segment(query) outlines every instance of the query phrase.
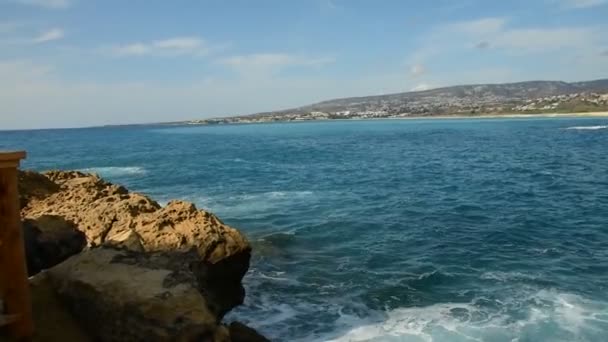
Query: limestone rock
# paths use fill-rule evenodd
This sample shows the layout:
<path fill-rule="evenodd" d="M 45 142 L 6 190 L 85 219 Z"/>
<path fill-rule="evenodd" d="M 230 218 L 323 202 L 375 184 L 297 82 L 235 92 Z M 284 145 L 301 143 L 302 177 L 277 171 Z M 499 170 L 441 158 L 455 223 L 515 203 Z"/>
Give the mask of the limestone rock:
<path fill-rule="evenodd" d="M 72 171 L 51 171 L 42 175 L 30 172 L 21 172 L 19 177 L 27 182 L 21 188 L 24 205 L 21 213 L 24 218 L 37 218 L 42 215 L 57 215 L 75 223 L 86 235 L 89 245 L 94 246 L 105 244 L 120 244 L 128 240 L 128 248 L 142 248 L 147 251 L 187 250 L 194 246 L 204 260 L 213 263 L 242 252 L 249 252 L 250 246 L 246 239 L 235 229 L 226 225 L 214 215 L 204 210 L 199 210 L 191 203 L 180 201 L 172 201 L 163 209 L 158 203 L 143 195 L 136 193 L 131 193 L 123 187 L 106 182 L 96 175 Z M 42 184 L 43 190 L 29 184 Z M 141 244 L 134 244 L 137 239 Z"/>
<path fill-rule="evenodd" d="M 18 175 L 18 189 L 20 196 L 20 202 L 22 209 L 32 198 L 42 199 L 59 190 L 59 186 L 44 175 L 31 171 L 20 171 Z"/>
<path fill-rule="evenodd" d="M 48 284 L 58 305 L 64 306 L 92 341 L 267 341 L 254 330 L 236 323 L 227 328 L 220 321 L 228 311 L 243 302 L 245 293 L 241 282 L 249 266 L 251 248 L 244 236 L 211 213 L 196 208 L 191 202 L 173 201 L 163 207 L 145 195 L 129 192 L 126 188 L 106 182 L 98 176 L 75 171 L 52 171 L 45 173 L 19 172 L 21 212 L 28 249 L 28 262 L 33 272 L 59 264 L 36 276 Z"/>
<path fill-rule="evenodd" d="M 197 267 L 201 276 L 200 282 L 205 285 L 203 290 L 212 309 L 221 317 L 233 307 L 242 303 L 245 295 L 241 281 L 249 266 L 251 247 L 243 235 L 235 229 L 225 224 L 213 214 L 203 210 L 199 210 L 191 203 L 180 201 L 174 201 L 163 207 L 145 195 L 129 192 L 126 188 L 106 182 L 98 176 L 75 171 L 51 171 L 41 175 L 30 172 L 20 172 L 20 179 L 24 182 L 21 187 L 22 206 L 21 215 L 25 220 L 37 220 L 46 216 L 60 217 L 67 222 L 72 222 L 78 230 L 84 233 L 89 247 L 110 246 L 140 252 L 189 252 L 193 250 L 198 254 L 199 262 L 192 267 Z"/>
<path fill-rule="evenodd" d="M 23 227 L 28 273 L 30 276 L 58 264 L 71 256 L 80 252 L 86 245 L 86 239 L 83 233 L 79 231 L 73 223 L 65 220 L 61 216 L 46 215 L 42 215 L 34 220 L 30 219 L 26 220 L 22 223 Z"/>
<path fill-rule="evenodd" d="M 33 339 L 34 342 L 52 342 L 56 341 L 85 342 L 91 341 L 90 337 L 79 325 L 74 318 L 57 296 L 48 278 L 47 274 L 43 272 L 38 274 L 30 279 L 30 284 L 33 312 L 33 317 L 35 329 Z"/>
<path fill-rule="evenodd" d="M 140 253 L 103 248 L 97 248 L 82 252 L 46 272 L 50 282 L 61 300 L 68 308 L 83 328 L 96 341 L 230 341 L 227 331 L 219 322 L 215 314 L 209 310 L 207 301 L 199 291 L 198 275 L 190 270 L 190 263 L 199 261 L 196 252 Z"/>

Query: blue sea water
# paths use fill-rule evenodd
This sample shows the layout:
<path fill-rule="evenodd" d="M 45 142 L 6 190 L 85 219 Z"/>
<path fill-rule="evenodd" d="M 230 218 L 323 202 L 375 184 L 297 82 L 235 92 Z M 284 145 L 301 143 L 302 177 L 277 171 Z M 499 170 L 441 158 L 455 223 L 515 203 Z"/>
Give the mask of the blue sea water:
<path fill-rule="evenodd" d="M 404 120 L 356 121 L 173 127 L 152 126 L 0 132 L 0 149 L 27 149 L 29 156 L 22 166 L 35 169 L 79 169 L 98 173 L 109 180 L 147 194 L 163 203 L 175 198 L 191 200 L 246 233 L 254 248 L 252 267 L 244 281 L 248 292 L 245 305 L 233 311 L 228 318 L 242 320 L 278 341 L 608 341 L 608 120 L 583 118 L 528 119 Z"/>

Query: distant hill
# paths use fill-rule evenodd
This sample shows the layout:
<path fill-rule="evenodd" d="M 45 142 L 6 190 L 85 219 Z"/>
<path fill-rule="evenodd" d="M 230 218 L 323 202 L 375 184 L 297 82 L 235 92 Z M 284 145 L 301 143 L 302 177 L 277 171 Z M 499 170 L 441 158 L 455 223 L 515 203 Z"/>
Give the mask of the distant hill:
<path fill-rule="evenodd" d="M 273 113 L 284 113 L 318 111 L 337 111 L 354 110 L 369 107 L 376 107 L 383 104 L 395 106 L 411 103 L 446 105 L 453 101 L 482 104 L 496 104 L 516 102 L 550 96 L 583 92 L 608 92 L 608 78 L 599 80 L 569 83 L 561 81 L 530 81 L 513 83 L 497 84 L 462 85 L 439 88 L 429 90 L 372 96 L 346 98 L 329 100 L 310 105 L 292 109 L 273 112 Z M 265 113 L 253 114 L 258 115 Z"/>
<path fill-rule="evenodd" d="M 378 118 L 446 115 L 470 115 L 512 113 L 575 112 L 608 111 L 608 78 L 590 81 L 579 82 L 547 81 L 533 81 L 499 84 L 460 85 L 426 90 L 383 95 L 345 98 L 329 100 L 305 106 L 283 110 L 233 117 L 193 121 L 192 123 L 208 123 L 254 122 L 356 118 Z"/>

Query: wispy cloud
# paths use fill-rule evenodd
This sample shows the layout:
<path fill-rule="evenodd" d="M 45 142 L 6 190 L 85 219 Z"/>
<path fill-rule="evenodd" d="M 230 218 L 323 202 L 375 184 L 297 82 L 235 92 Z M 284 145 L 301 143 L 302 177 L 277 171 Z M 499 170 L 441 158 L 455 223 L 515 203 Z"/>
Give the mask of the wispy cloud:
<path fill-rule="evenodd" d="M 8 25 L 4 27 L 0 24 L 0 34 L 3 34 L 0 38 L 0 45 L 11 46 L 23 46 L 41 44 L 62 39 L 65 35 L 65 31 L 60 28 L 52 28 L 41 31 L 38 35 L 24 36 L 26 35 L 18 36 L 14 34 L 21 25 L 15 23 L 15 26 Z"/>
<path fill-rule="evenodd" d="M 508 21 L 503 18 L 484 18 L 473 20 L 448 24 L 435 30 L 432 41 L 438 45 L 452 46 L 454 42 L 471 41 L 471 45 L 479 49 L 486 49 L 490 48 L 506 50 L 518 54 L 544 52 L 566 48 L 575 48 L 590 45 L 598 36 L 598 32 L 594 28 L 581 26 L 567 26 L 546 28 L 542 27 L 510 27 Z"/>
<path fill-rule="evenodd" d="M 341 7 L 337 5 L 336 0 L 319 0 L 319 4 L 321 13 L 327 14 L 331 14 L 341 9 Z"/>
<path fill-rule="evenodd" d="M 426 90 L 431 89 L 431 88 L 432 87 L 425 83 L 422 83 L 418 84 L 412 88 L 411 87 L 411 91 L 422 91 Z"/>
<path fill-rule="evenodd" d="M 318 67 L 332 63 L 336 60 L 331 57 L 309 57 L 283 53 L 260 53 L 256 54 L 243 55 L 227 57 L 219 60 L 219 63 L 242 73 L 276 72 L 289 67 Z"/>
<path fill-rule="evenodd" d="M 16 3 L 26 5 L 39 7 L 53 9 L 64 9 L 69 7 L 71 3 L 70 0 L 8 0 Z"/>
<path fill-rule="evenodd" d="M 606 50 L 605 50 L 599 54 L 602 56 L 608 57 L 608 49 Z"/>
<path fill-rule="evenodd" d="M 43 32 L 37 37 L 32 40 L 33 43 L 43 43 L 61 39 L 64 37 L 64 31 L 58 28 L 54 28 Z"/>
<path fill-rule="evenodd" d="M 539 52 L 562 49 L 563 48 L 574 48 L 589 45 L 593 39 L 595 34 L 595 30 L 584 27 L 561 27 L 557 28 L 529 28 L 505 30 L 494 37 L 492 45 L 498 48 L 510 49 L 514 51 L 523 52 Z"/>
<path fill-rule="evenodd" d="M 497 17 L 489 17 L 487 18 L 483 18 L 467 21 L 458 22 L 446 25 L 443 29 L 450 31 L 455 31 L 474 35 L 489 34 L 501 31 L 504 27 L 507 22 L 505 18 Z"/>
<path fill-rule="evenodd" d="M 559 3 L 562 8 L 567 9 L 582 9 L 595 7 L 606 4 L 608 3 L 608 0 L 558 0 Z"/>
<path fill-rule="evenodd" d="M 197 55 L 202 56 L 206 55 L 212 50 L 218 48 L 210 46 L 203 38 L 189 36 L 184 37 L 176 37 L 162 40 L 158 40 L 146 43 L 142 42 L 138 42 L 114 46 L 110 48 L 110 52 L 116 56 L 131 56 L 154 55 L 163 55 L 167 56 L 182 55 Z"/>

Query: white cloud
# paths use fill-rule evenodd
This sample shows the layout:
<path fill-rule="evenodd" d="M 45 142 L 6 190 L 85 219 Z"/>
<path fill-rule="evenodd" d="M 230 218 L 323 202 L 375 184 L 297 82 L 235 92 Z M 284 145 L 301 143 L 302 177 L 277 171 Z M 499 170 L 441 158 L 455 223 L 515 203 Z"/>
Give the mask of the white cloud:
<path fill-rule="evenodd" d="M 113 55 L 120 56 L 162 55 L 182 55 L 186 54 L 195 55 L 207 55 L 215 47 L 210 47 L 203 38 L 195 37 L 176 37 L 162 40 L 158 40 L 146 43 L 140 42 L 114 46 L 110 50 Z"/>
<path fill-rule="evenodd" d="M 32 40 L 33 43 L 43 43 L 51 41 L 58 40 L 64 37 L 64 31 L 58 28 L 54 28 L 43 32 L 37 37 Z"/>
<path fill-rule="evenodd" d="M 319 2 L 319 6 L 320 12 L 321 14 L 330 15 L 336 14 L 336 13 L 344 8 L 341 5 L 337 3 L 337 0 L 315 0 Z"/>
<path fill-rule="evenodd" d="M 506 19 L 491 17 L 447 24 L 436 29 L 431 33 L 427 44 L 420 49 L 420 51 L 434 50 L 435 54 L 439 54 L 443 50 L 462 47 L 463 44 L 480 49 L 501 49 L 514 54 L 546 52 L 567 48 L 579 48 L 592 46 L 602 35 L 596 28 L 581 26 L 539 27 L 511 27 Z"/>
<path fill-rule="evenodd" d="M 63 79 L 60 71 L 28 61 L 10 61 L 4 62 L 0 61 L 0 102 L 2 106 L 0 125 L 1 129 L 47 127 L 67 127 L 121 123 L 159 122 L 244 114 L 295 107 L 329 99 L 357 95 L 362 96 L 374 93 L 381 84 L 383 92 L 392 93 L 409 89 L 402 76 L 396 73 L 376 74 L 367 76 L 355 75 L 346 80 L 322 75 L 300 75 L 296 76 L 268 75 L 252 78 L 203 78 L 198 81 L 168 84 L 160 80 L 132 81 L 82 81 Z"/>
<path fill-rule="evenodd" d="M 71 5 L 69 0 L 10 0 L 13 2 L 25 5 L 40 7 L 54 9 L 62 9 L 67 8 Z"/>
<path fill-rule="evenodd" d="M 116 55 L 120 56 L 141 55 L 147 54 L 151 50 L 150 46 L 142 43 L 134 43 L 120 46 L 116 46 L 112 48 L 112 52 Z"/>
<path fill-rule="evenodd" d="M 180 37 L 174 38 L 154 42 L 154 46 L 161 49 L 188 50 L 198 49 L 204 45 L 204 41 L 202 39 L 194 37 Z"/>
<path fill-rule="evenodd" d="M 283 53 L 259 53 L 257 54 L 243 55 L 227 57 L 219 60 L 219 63 L 229 67 L 241 73 L 261 73 L 276 72 L 289 67 L 303 66 L 312 67 L 318 67 L 335 62 L 335 59 L 330 57 L 307 57 Z"/>
<path fill-rule="evenodd" d="M 22 128 L 65 127 L 126 123 L 160 122 L 245 114 L 291 108 L 329 99 L 374 94 L 380 86 L 383 93 L 394 93 L 414 89 L 419 90 L 427 88 L 460 84 L 508 82 L 532 79 L 554 79 L 575 80 L 592 79 L 608 74 L 608 63 L 581 63 L 582 67 L 562 68 L 559 75 L 555 75 L 555 68 L 532 73 L 515 69 L 491 68 L 459 69 L 427 75 L 425 81 L 415 83 L 403 77 L 403 72 L 374 73 L 370 75 L 354 73 L 345 78 L 338 78 L 311 73 L 286 76 L 279 74 L 263 74 L 256 77 L 222 78 L 202 78 L 198 81 L 171 83 L 148 79 L 144 82 L 128 81 L 82 81 L 63 79 L 60 71 L 44 64 L 40 65 L 30 61 L 0 61 L 0 102 L 2 106 L 0 117 L 0 129 Z M 605 61 L 605 57 L 598 56 L 596 51 L 595 57 Z"/>
<path fill-rule="evenodd" d="M 559 0 L 559 2 L 562 7 L 562 8 L 569 9 L 581 9 L 594 7 L 606 4 L 608 3 L 608 0 Z"/>
<path fill-rule="evenodd" d="M 501 31 L 504 27 L 506 23 L 506 19 L 498 17 L 491 17 L 485 18 L 477 19 L 469 21 L 464 21 L 451 24 L 447 25 L 444 29 L 452 32 L 456 31 L 468 34 L 477 35 L 481 35 L 493 33 Z"/>
<path fill-rule="evenodd" d="M 518 25 L 504 18 L 491 17 L 462 22 L 449 23 L 433 29 L 419 38 L 420 45 L 406 57 L 406 65 L 427 65 L 450 66 L 432 74 L 427 73 L 417 83 L 431 84 L 435 87 L 449 85 L 476 83 L 523 81 L 533 79 L 559 79 L 567 81 L 601 78 L 608 74 L 608 63 L 600 54 L 608 42 L 604 33 L 608 29 L 606 25 L 553 26 L 529 25 Z M 409 73 L 414 74 L 414 70 L 410 68 Z M 417 88 L 416 83 L 411 86 Z"/>
<path fill-rule="evenodd" d="M 534 52 L 556 50 L 564 48 L 579 48 L 585 46 L 591 45 L 595 35 L 595 30 L 589 28 L 579 27 L 560 27 L 558 28 L 529 28 L 505 30 L 494 37 L 491 44 L 496 47 L 501 48 L 510 49 L 516 52 Z"/>
<path fill-rule="evenodd" d="M 411 91 L 422 91 L 427 90 L 432 88 L 428 85 L 429 84 L 424 83 L 420 83 L 411 89 Z"/>

